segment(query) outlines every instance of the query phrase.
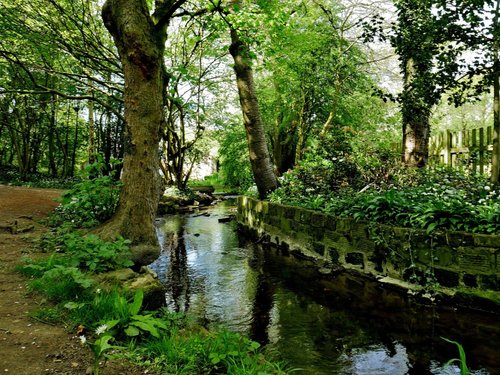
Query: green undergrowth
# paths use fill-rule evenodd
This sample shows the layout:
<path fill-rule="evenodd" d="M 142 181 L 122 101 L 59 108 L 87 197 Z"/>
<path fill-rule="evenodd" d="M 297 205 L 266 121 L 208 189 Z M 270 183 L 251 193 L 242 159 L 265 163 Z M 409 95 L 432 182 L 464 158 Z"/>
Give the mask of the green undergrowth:
<path fill-rule="evenodd" d="M 226 183 L 226 181 L 220 177 L 219 172 L 214 174 L 206 177 L 202 180 L 191 180 L 187 183 L 189 188 L 193 188 L 201 186 L 210 186 L 214 187 L 216 193 L 238 192 L 242 190 L 237 186 L 232 186 Z"/>
<path fill-rule="evenodd" d="M 76 183 L 80 181 L 80 177 L 52 177 L 47 174 L 41 173 L 30 173 L 23 176 L 19 173 L 19 168 L 7 165 L 0 165 L 0 184 L 41 188 L 46 188 L 67 189 L 72 187 Z"/>
<path fill-rule="evenodd" d="M 264 353 L 259 344 L 239 334 L 222 329 L 207 330 L 199 325 L 194 317 L 170 311 L 165 308 L 154 311 L 144 311 L 143 306 L 143 294 L 140 289 L 132 295 L 130 291 L 123 291 L 118 284 L 110 288 L 96 283 L 92 273 L 81 271 L 77 268 L 58 265 L 53 261 L 54 267 L 43 272 L 32 273 L 34 263 L 19 266 L 19 271 L 26 275 L 32 274 L 28 289 L 43 295 L 47 300 L 43 305 L 31 314 L 31 318 L 50 324 L 64 323 L 72 332 L 79 330 L 82 345 L 89 347 L 94 355 L 94 374 L 99 374 L 99 363 L 108 358 L 124 358 L 139 365 L 162 374 L 285 374 L 289 372 L 282 362 L 269 359 L 270 355 Z M 46 262 L 39 262 L 41 268 L 48 268 Z"/>
<path fill-rule="evenodd" d="M 486 290 L 482 290 L 475 288 L 469 288 L 459 287 L 457 291 L 463 295 L 463 296 L 478 297 L 482 299 L 490 301 L 494 303 L 499 306 L 500 306 L 500 293 L 496 291 Z"/>
<path fill-rule="evenodd" d="M 30 313 L 31 318 L 50 324 L 63 324 L 72 332 L 78 332 L 83 347 L 90 349 L 94 357 L 94 374 L 98 374 L 101 362 L 108 358 L 125 358 L 138 365 L 163 374 L 284 374 L 290 372 L 280 361 L 268 359 L 273 357 L 256 343 L 241 335 L 223 329 L 207 330 L 197 324 L 196 318 L 170 311 L 164 308 L 154 311 L 145 311 L 143 300 L 143 292 L 126 290 L 119 284 L 101 284 L 99 274 L 131 266 L 128 240 L 120 238 L 113 242 L 107 242 L 94 235 L 76 231 L 73 223 L 63 222 L 60 226 L 44 235 L 39 241 L 38 250 L 34 257 L 25 259 L 16 269 L 28 279 L 28 290 L 44 297 L 38 309 Z"/>
<path fill-rule="evenodd" d="M 440 230 L 463 231 L 474 233 L 496 233 L 500 231 L 500 188 L 490 184 L 484 176 L 471 175 L 464 172 L 442 168 L 437 169 L 403 170 L 386 179 L 366 185 L 365 189 L 355 190 L 349 185 L 329 193 L 321 189 L 300 174 L 292 172 L 283 177 L 282 186 L 269 197 L 272 202 L 299 206 L 320 211 L 341 217 L 349 217 L 360 220 L 425 230 L 429 233 Z"/>

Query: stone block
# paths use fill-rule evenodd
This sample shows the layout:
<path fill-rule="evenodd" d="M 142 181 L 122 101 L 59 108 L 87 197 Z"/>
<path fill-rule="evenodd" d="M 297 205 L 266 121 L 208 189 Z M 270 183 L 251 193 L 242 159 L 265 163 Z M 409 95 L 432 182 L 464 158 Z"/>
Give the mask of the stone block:
<path fill-rule="evenodd" d="M 364 267 L 364 260 L 363 253 L 357 252 L 349 252 L 351 253 L 347 253 L 345 257 L 347 263 L 355 265 L 359 265 L 363 267 Z"/>
<path fill-rule="evenodd" d="M 324 228 L 326 220 L 326 216 L 324 214 L 318 213 L 313 213 L 311 216 L 311 222 L 310 222 L 313 227 Z"/>
<path fill-rule="evenodd" d="M 438 283 L 443 286 L 448 287 L 455 287 L 459 286 L 459 280 L 460 278 L 458 273 L 448 270 L 436 268 L 434 270 L 434 275 Z"/>
<path fill-rule="evenodd" d="M 325 233 L 324 240 L 327 243 L 331 244 L 331 246 L 343 252 L 343 253 L 351 251 L 353 247 L 351 243 L 347 237 L 343 235 L 326 231 Z"/>
<path fill-rule="evenodd" d="M 255 203 L 254 210 L 255 212 L 260 214 L 263 213 L 268 213 L 263 211 L 268 208 L 268 202 L 264 201 L 258 201 Z"/>
<path fill-rule="evenodd" d="M 321 242 L 322 241 L 323 241 L 325 231 L 324 228 L 320 227 L 310 227 L 309 230 L 310 235 L 317 241 Z"/>
<path fill-rule="evenodd" d="M 448 246 L 448 237 L 447 233 L 442 232 L 438 232 L 433 234 L 432 239 L 430 237 L 426 236 L 424 237 L 427 242 L 431 245 L 435 247 L 438 246 Z M 416 239 L 419 243 L 421 240 Z"/>
<path fill-rule="evenodd" d="M 328 252 L 328 256 L 331 262 L 335 264 L 339 264 L 340 256 L 339 252 L 334 248 L 330 247 L 328 247 L 327 252 Z"/>
<path fill-rule="evenodd" d="M 416 260 L 417 261 L 423 264 L 427 265 L 431 265 L 432 263 L 432 250 L 426 247 L 422 247 L 415 250 Z"/>
<path fill-rule="evenodd" d="M 335 216 L 329 215 L 325 215 L 325 228 L 332 231 L 336 231 L 337 223 L 337 219 Z"/>
<path fill-rule="evenodd" d="M 307 210 L 301 210 L 300 213 L 300 222 L 304 224 L 310 224 L 312 212 Z"/>
<path fill-rule="evenodd" d="M 283 217 L 289 219 L 293 219 L 295 216 L 296 209 L 295 207 L 287 206 L 288 207 L 284 207 L 283 213 Z"/>
<path fill-rule="evenodd" d="M 292 228 L 294 232 L 305 232 L 307 231 L 306 226 L 298 221 L 293 220 L 292 222 L 291 220 L 291 228 Z M 293 235 L 295 235 L 295 233 L 290 233 Z"/>
<path fill-rule="evenodd" d="M 337 222 L 336 229 L 337 232 L 342 234 L 349 233 L 351 229 L 352 219 L 348 218 L 339 218 Z"/>
<path fill-rule="evenodd" d="M 279 229 L 284 232 L 288 234 L 289 233 L 291 233 L 292 229 L 292 225 L 290 220 L 289 219 L 281 218 L 280 221 Z"/>
<path fill-rule="evenodd" d="M 367 239 L 360 239 L 356 240 L 356 238 L 354 238 L 353 243 L 353 247 L 362 252 L 366 254 L 373 253 L 375 250 L 376 246 L 374 242 Z"/>
<path fill-rule="evenodd" d="M 369 237 L 368 228 L 367 224 L 363 222 L 352 222 L 351 225 L 351 230 L 350 232 L 353 239 L 355 241 L 359 239 L 365 239 Z"/>
<path fill-rule="evenodd" d="M 484 273 L 488 273 L 495 269 L 495 257 L 488 248 L 461 247 L 457 249 L 458 254 L 458 263 L 459 267 L 463 270 L 473 271 Z"/>
<path fill-rule="evenodd" d="M 462 281 L 465 286 L 475 288 L 478 286 L 477 277 L 474 275 L 468 274 L 464 274 L 462 277 Z"/>
<path fill-rule="evenodd" d="M 406 228 L 397 227 L 393 227 L 392 230 L 394 239 L 399 242 L 406 242 L 411 238 L 409 234 L 410 230 Z"/>
<path fill-rule="evenodd" d="M 425 231 L 419 230 L 408 230 L 406 237 L 406 241 L 409 242 L 413 246 L 417 246 L 419 245 L 431 247 L 436 245 L 436 242 L 432 240 L 431 239 L 426 233 Z"/>
<path fill-rule="evenodd" d="M 271 217 L 277 217 L 279 214 L 279 206 L 276 204 L 270 203 L 268 209 L 268 215 Z"/>
<path fill-rule="evenodd" d="M 446 233 L 447 245 L 448 245 L 452 247 L 469 246 L 473 246 L 474 244 L 474 235 L 469 233 L 461 232 L 452 232 L 448 233 L 449 232 Z"/>
<path fill-rule="evenodd" d="M 263 226 L 263 230 L 268 233 L 273 232 L 275 230 L 274 227 L 270 224 L 264 223 Z"/>
<path fill-rule="evenodd" d="M 323 244 L 319 242 L 314 242 L 312 246 L 313 251 L 318 254 L 322 256 L 326 255 L 325 254 L 325 248 L 324 244 Z"/>
<path fill-rule="evenodd" d="M 479 276 L 478 276 L 480 283 L 481 288 L 490 290 L 499 291 L 500 287 L 497 276 L 495 275 L 481 275 Z"/>
<path fill-rule="evenodd" d="M 456 265 L 456 251 L 449 247 L 438 247 L 432 250 L 431 252 L 433 256 L 433 258 L 434 264 L 443 267 L 450 267 Z"/>
<path fill-rule="evenodd" d="M 475 234 L 473 235 L 474 239 L 474 245 L 482 247 L 485 247 L 500 248 L 500 235 L 493 235 L 479 234 Z"/>
<path fill-rule="evenodd" d="M 274 216 L 269 216 L 267 220 L 268 225 L 273 226 L 271 227 L 275 228 L 279 227 L 280 219 Z"/>
<path fill-rule="evenodd" d="M 327 230 L 325 230 L 324 235 L 324 240 L 329 241 L 327 242 L 337 243 L 344 240 L 345 242 L 345 237 L 341 234 L 333 231 Z"/>

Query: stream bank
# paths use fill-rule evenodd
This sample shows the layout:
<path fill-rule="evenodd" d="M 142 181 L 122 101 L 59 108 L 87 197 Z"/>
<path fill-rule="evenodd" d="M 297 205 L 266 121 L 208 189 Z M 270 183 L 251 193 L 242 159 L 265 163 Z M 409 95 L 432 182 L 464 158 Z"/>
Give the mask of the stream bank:
<path fill-rule="evenodd" d="M 160 258 L 151 265 L 165 286 L 167 304 L 171 310 L 193 313 L 206 326 L 222 326 L 247 335 L 281 354 L 292 367 L 303 369 L 303 374 L 450 374 L 457 369 L 443 367 L 450 358 L 458 357 L 456 347 L 444 341 L 441 336 L 460 342 L 466 350 L 469 367 L 477 374 L 500 374 L 500 316 L 490 314 L 417 303 L 406 295 L 365 278 L 346 273 L 325 274 L 319 271 L 315 262 L 307 259 L 298 259 L 282 248 L 265 246 L 239 234 L 235 222 L 223 223 L 218 220 L 235 213 L 234 207 L 218 206 L 199 213 L 167 215 L 158 219 L 157 228 L 162 250 Z"/>

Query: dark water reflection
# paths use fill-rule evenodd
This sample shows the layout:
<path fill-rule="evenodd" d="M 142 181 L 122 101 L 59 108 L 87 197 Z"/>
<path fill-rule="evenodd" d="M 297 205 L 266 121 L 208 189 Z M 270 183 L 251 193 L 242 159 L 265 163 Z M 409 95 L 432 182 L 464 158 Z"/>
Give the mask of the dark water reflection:
<path fill-rule="evenodd" d="M 168 307 L 176 311 L 189 311 L 208 324 L 221 324 L 230 329 L 248 334 L 255 340 L 274 348 L 294 367 L 301 368 L 303 374 L 372 374 L 376 375 L 421 374 L 459 374 L 458 367 L 442 368 L 445 362 L 458 356 L 456 347 L 443 341 L 441 336 L 461 342 L 466 350 L 469 368 L 473 368 L 475 374 L 500 374 L 500 316 L 426 307 L 414 304 L 403 295 L 393 291 L 381 288 L 379 284 L 346 275 L 325 279 L 306 263 L 279 254 L 273 249 L 263 251 L 262 247 L 238 238 L 234 223 L 222 224 L 217 219 L 227 216 L 227 208 L 219 207 L 208 212 L 206 216 L 198 214 L 166 216 L 158 221 L 158 234 L 163 247 L 163 254 L 152 266 L 167 288 L 166 299 Z"/>

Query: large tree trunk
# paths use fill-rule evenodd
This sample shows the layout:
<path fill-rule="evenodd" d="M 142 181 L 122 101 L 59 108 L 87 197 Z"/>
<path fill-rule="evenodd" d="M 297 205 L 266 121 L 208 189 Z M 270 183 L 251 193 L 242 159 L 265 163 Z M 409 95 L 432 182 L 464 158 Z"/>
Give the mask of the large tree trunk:
<path fill-rule="evenodd" d="M 267 146 L 260 110 L 255 90 L 252 69 L 248 60 L 248 48 L 240 39 L 236 30 L 231 29 L 231 41 L 230 52 L 234 60 L 234 69 L 236 76 L 238 90 L 244 123 L 246 131 L 250 157 L 250 161 L 256 185 L 261 199 L 265 198 L 268 194 L 277 188 L 278 184 Z"/>
<path fill-rule="evenodd" d="M 424 167 L 428 159 L 428 148 L 430 129 L 430 116 L 432 108 L 439 101 L 439 96 L 436 92 L 436 81 L 432 74 L 433 66 L 433 57 L 436 52 L 436 42 L 432 36 L 436 27 L 432 17 L 432 0 L 399 0 L 394 2 L 397 9 L 398 21 L 394 29 L 395 33 L 392 43 L 400 57 L 402 72 L 404 76 L 404 87 L 400 98 L 401 102 L 403 129 L 402 160 L 406 165 L 416 167 Z M 429 29 L 429 36 L 421 31 Z"/>
<path fill-rule="evenodd" d="M 120 56 L 124 74 L 125 86 L 124 94 L 125 110 L 125 148 L 123 174 L 122 176 L 123 186 L 118 209 L 113 218 L 102 227 L 101 233 L 105 238 L 121 235 L 130 240 L 135 244 L 154 245 L 149 248 L 157 248 L 158 243 L 154 226 L 154 221 L 160 193 L 159 164 L 159 137 L 163 114 L 165 77 L 163 62 L 164 40 L 158 36 L 144 0 L 108 0 L 103 7 L 102 14 L 105 25 L 113 37 Z M 154 251 L 141 259 L 134 259 L 138 263 L 147 263 L 154 255 Z"/>

